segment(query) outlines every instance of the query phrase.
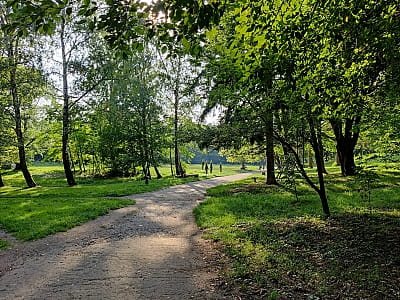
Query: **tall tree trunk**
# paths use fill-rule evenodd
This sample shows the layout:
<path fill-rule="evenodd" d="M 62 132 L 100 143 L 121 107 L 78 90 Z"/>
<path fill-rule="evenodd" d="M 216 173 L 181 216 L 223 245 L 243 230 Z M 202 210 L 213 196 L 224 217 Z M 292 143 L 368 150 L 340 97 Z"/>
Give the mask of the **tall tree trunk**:
<path fill-rule="evenodd" d="M 312 155 L 312 151 L 310 148 L 308 151 L 308 166 L 309 168 L 313 168 L 313 162 Z"/>
<path fill-rule="evenodd" d="M 337 166 L 341 166 L 340 165 L 339 153 L 337 152 L 336 151 L 335 158 Z"/>
<path fill-rule="evenodd" d="M 146 114 L 145 110 L 142 110 L 142 114 L 141 115 L 142 119 L 142 123 L 143 129 L 142 127 L 143 132 L 142 149 L 142 158 L 143 172 L 145 179 L 145 185 L 149 184 L 150 175 L 149 160 L 148 148 L 147 133 Z"/>
<path fill-rule="evenodd" d="M 79 157 L 81 158 L 79 158 L 81 162 L 83 170 L 83 173 L 86 173 L 86 165 L 85 161 L 83 157 L 83 154 L 81 150 L 79 150 Z"/>
<path fill-rule="evenodd" d="M 0 187 L 4 187 L 5 185 L 3 181 L 1 171 L 0 173 Z"/>
<path fill-rule="evenodd" d="M 340 162 L 341 172 L 343 176 L 348 176 L 355 175 L 356 168 L 355 164 L 354 155 L 354 150 L 358 140 L 360 131 L 358 127 L 362 118 L 358 116 L 352 119 L 349 118 L 344 120 L 344 123 L 342 120 L 334 119 L 330 120 L 331 125 L 335 135 L 336 143 L 336 148 L 338 156 Z"/>
<path fill-rule="evenodd" d="M 144 163 L 142 167 L 143 169 L 143 173 L 145 177 L 145 184 L 149 184 L 148 170 L 147 163 Z"/>
<path fill-rule="evenodd" d="M 63 129 L 62 134 L 62 157 L 65 174 L 68 185 L 71 186 L 77 185 L 76 184 L 73 173 L 71 167 L 69 157 L 69 135 L 70 123 L 69 102 L 68 79 L 68 64 L 66 54 L 64 35 L 65 33 L 65 21 L 64 17 L 62 17 L 60 37 L 61 46 L 62 54 L 62 64 L 63 94 L 63 118 L 62 125 Z"/>
<path fill-rule="evenodd" d="M 171 176 L 174 176 L 173 166 L 172 153 L 172 149 L 170 146 L 170 166 Z"/>
<path fill-rule="evenodd" d="M 305 163 L 305 134 L 303 125 L 301 129 L 302 145 L 302 162 L 304 166 Z"/>
<path fill-rule="evenodd" d="M 72 155 L 71 151 L 70 153 L 69 151 L 70 160 L 72 164 L 72 168 L 74 172 L 76 172 L 75 165 Z"/>
<path fill-rule="evenodd" d="M 355 175 L 355 169 L 354 150 L 354 146 L 346 144 L 343 140 L 337 143 L 336 147 L 338 154 L 339 160 L 340 162 L 341 172 L 343 176 L 350 176 Z"/>
<path fill-rule="evenodd" d="M 322 126 L 320 121 L 318 121 L 316 130 L 317 132 L 317 138 L 319 142 L 318 144 L 319 146 L 319 151 L 322 158 L 322 170 L 324 174 L 328 174 L 328 173 L 325 166 L 324 153 L 324 149 L 322 139 Z"/>
<path fill-rule="evenodd" d="M 326 216 L 330 216 L 330 211 L 327 198 L 323 172 L 324 170 L 323 157 L 321 151 L 321 145 L 322 141 L 318 137 L 318 135 L 315 126 L 315 121 L 310 117 L 309 122 L 311 142 L 315 155 L 319 183 L 319 187 L 318 192 L 321 202 L 323 210 Z"/>
<path fill-rule="evenodd" d="M 151 174 L 150 163 L 147 163 L 147 176 L 151 181 L 152 177 Z"/>
<path fill-rule="evenodd" d="M 271 185 L 276 185 L 278 184 L 276 180 L 275 173 L 274 151 L 273 125 L 274 121 L 273 120 L 273 114 L 272 110 L 266 113 L 266 161 L 267 167 L 266 165 L 267 170 L 266 171 L 266 184 Z"/>
<path fill-rule="evenodd" d="M 181 167 L 179 149 L 178 140 L 179 136 L 178 131 L 178 123 L 179 101 L 179 97 L 178 92 L 176 89 L 174 92 L 174 158 L 175 166 L 176 176 L 183 176 L 183 171 Z"/>
<path fill-rule="evenodd" d="M 28 169 L 26 161 L 26 157 L 24 139 L 22 128 L 21 108 L 21 104 L 19 99 L 16 81 L 17 61 L 16 57 L 17 53 L 16 52 L 18 48 L 18 43 L 19 42 L 15 41 L 15 45 L 10 41 L 8 56 L 10 61 L 10 91 L 11 93 L 14 112 L 15 128 L 17 139 L 18 152 L 19 156 L 20 169 L 22 172 L 25 180 L 28 187 L 35 187 L 36 185 Z"/>
<path fill-rule="evenodd" d="M 81 175 L 83 172 L 83 163 L 80 156 L 79 151 L 76 153 L 78 165 L 79 167 L 79 171 Z M 72 156 L 71 154 L 70 156 L 71 162 L 73 161 Z M 75 172 L 75 169 L 74 170 Z"/>
<path fill-rule="evenodd" d="M 147 124 L 148 116 L 146 108 L 142 108 L 141 114 L 142 130 L 143 138 L 142 143 L 143 151 L 142 149 L 143 156 L 142 154 L 143 166 L 143 170 L 145 178 L 145 183 L 149 185 L 149 179 L 151 179 L 150 170 L 150 155 L 149 148 L 148 133 L 148 129 Z"/>

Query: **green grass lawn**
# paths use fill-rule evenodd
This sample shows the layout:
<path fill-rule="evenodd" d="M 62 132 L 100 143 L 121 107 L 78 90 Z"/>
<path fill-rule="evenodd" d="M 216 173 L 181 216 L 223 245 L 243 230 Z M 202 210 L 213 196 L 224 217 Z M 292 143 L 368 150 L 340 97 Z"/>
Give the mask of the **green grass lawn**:
<path fill-rule="evenodd" d="M 5 249 L 9 246 L 9 243 L 6 241 L 0 239 L 0 250 Z"/>
<path fill-rule="evenodd" d="M 11 171 L 3 172 L 3 177 L 6 187 L 0 188 L 0 227 L 22 240 L 32 240 L 44 237 L 55 232 L 64 231 L 82 223 L 95 218 L 100 215 L 106 214 L 109 210 L 120 208 L 134 203 L 129 200 L 116 197 L 132 194 L 147 192 L 190 181 L 233 174 L 240 172 L 238 165 L 223 166 L 223 173 L 214 168 L 213 173 L 206 176 L 199 165 L 192 166 L 187 170 L 187 174 L 200 174 L 199 178 L 176 178 L 169 176 L 169 167 L 163 167 L 159 168 L 164 178 L 151 180 L 147 186 L 142 180 L 134 178 L 118 178 L 106 179 L 94 178 L 88 175 L 76 175 L 78 185 L 71 187 L 67 186 L 61 165 L 41 164 L 32 166 L 30 170 L 39 187 L 26 189 L 21 172 Z M 8 246 L 5 242 L 0 241 L 0 249 Z"/>
<path fill-rule="evenodd" d="M 329 168 L 327 178 L 328 198 L 332 214 L 331 218 L 324 218 L 318 196 L 298 177 L 298 201 L 293 192 L 283 187 L 269 187 L 262 183 L 261 177 L 256 184 L 252 178 L 223 186 L 213 188 L 208 191 L 210 198 L 195 209 L 196 220 L 201 227 L 205 229 L 206 237 L 213 239 L 229 257 L 224 275 L 232 285 L 239 287 L 245 295 L 259 299 L 400 299 L 400 166 L 379 165 L 376 169 L 380 180 L 373 184 L 371 192 L 371 202 L 361 196 L 360 183 L 352 177 L 344 178 L 340 176 L 338 168 Z"/>

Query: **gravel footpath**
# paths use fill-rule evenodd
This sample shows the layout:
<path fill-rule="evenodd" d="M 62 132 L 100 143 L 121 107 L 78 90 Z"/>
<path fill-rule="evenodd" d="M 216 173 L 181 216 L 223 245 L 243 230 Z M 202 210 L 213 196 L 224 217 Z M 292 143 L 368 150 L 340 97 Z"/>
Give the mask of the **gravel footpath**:
<path fill-rule="evenodd" d="M 216 262 L 211 259 L 215 253 L 209 243 L 200 237 L 200 233 L 194 222 L 192 210 L 203 198 L 207 188 L 248 177 L 250 172 L 231 176 L 221 177 L 175 186 L 155 192 L 126 196 L 137 201 L 135 205 L 112 211 L 108 214 L 63 233 L 56 234 L 33 242 L 18 243 L 8 250 L 0 251 L 0 299 L 180 299 L 233 299 L 217 288 L 218 278 Z"/>

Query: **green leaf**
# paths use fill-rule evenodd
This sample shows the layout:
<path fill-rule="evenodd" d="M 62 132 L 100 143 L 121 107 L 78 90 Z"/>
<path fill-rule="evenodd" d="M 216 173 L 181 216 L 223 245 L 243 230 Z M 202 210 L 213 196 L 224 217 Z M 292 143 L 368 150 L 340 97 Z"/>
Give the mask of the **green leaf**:
<path fill-rule="evenodd" d="M 187 52 L 189 52 L 191 48 L 191 44 L 184 36 L 181 41 L 182 43 L 182 44 Z"/>

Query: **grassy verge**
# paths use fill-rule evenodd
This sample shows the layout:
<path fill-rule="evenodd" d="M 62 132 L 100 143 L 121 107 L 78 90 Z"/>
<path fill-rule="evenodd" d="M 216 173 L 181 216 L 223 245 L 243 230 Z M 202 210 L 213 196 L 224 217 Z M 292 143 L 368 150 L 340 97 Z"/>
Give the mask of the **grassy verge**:
<path fill-rule="evenodd" d="M 10 244 L 6 241 L 0 239 L 0 250 L 6 249 L 9 245 Z"/>
<path fill-rule="evenodd" d="M 225 275 L 228 280 L 250 298 L 265 299 L 399 299 L 400 295 L 400 200 L 400 170 L 393 168 L 383 167 L 378 169 L 379 182 L 375 183 L 371 192 L 371 201 L 366 201 L 359 191 L 359 183 L 353 178 L 340 177 L 337 169 L 330 169 L 327 177 L 328 187 L 328 195 L 333 217 L 328 219 L 323 217 L 319 200 L 313 191 L 298 179 L 298 201 L 291 191 L 282 187 L 268 187 L 261 183 L 253 183 L 251 179 L 214 188 L 208 191 L 210 198 L 195 209 L 196 220 L 201 227 L 205 228 L 206 236 L 218 242 L 229 258 L 229 267 L 226 268 Z"/>
<path fill-rule="evenodd" d="M 65 182 L 62 165 L 37 165 L 30 168 L 31 173 L 39 186 L 34 188 L 27 189 L 21 173 L 14 171 L 3 172 L 3 180 L 7 186 L 0 189 L 0 227 L 11 233 L 16 237 L 23 240 L 32 240 L 44 237 L 55 232 L 64 231 L 98 216 L 105 214 L 110 210 L 133 204 L 131 200 L 124 199 L 116 197 L 132 194 L 147 192 L 190 181 L 218 176 L 230 175 L 241 171 L 238 166 L 224 166 L 222 174 L 216 169 L 211 176 L 201 172 L 201 167 L 195 165 L 188 169 L 187 174 L 199 173 L 199 178 L 176 178 L 169 176 L 169 167 L 160 168 L 164 178 L 151 180 L 147 186 L 143 181 L 132 178 L 123 178 L 101 179 L 85 175 L 77 175 L 78 186 L 68 187 Z M 0 243 L 0 250 L 3 244 Z"/>

